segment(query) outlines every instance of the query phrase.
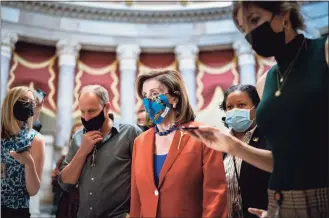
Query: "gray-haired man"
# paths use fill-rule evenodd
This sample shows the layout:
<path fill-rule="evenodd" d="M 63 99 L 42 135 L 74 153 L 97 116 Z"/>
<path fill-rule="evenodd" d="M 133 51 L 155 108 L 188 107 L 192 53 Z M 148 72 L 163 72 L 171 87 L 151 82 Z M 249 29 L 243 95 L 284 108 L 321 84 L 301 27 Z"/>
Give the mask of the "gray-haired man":
<path fill-rule="evenodd" d="M 125 217 L 129 213 L 130 203 L 130 182 L 131 172 L 132 146 L 135 138 L 142 132 L 137 126 L 119 123 L 118 121 L 110 119 L 109 114 L 110 105 L 108 93 L 102 86 L 96 85 L 92 85 L 82 88 L 79 98 L 79 106 L 81 113 L 81 119 L 84 126 L 83 130 L 77 132 L 72 139 L 68 155 L 64 161 L 65 167 L 61 172 L 59 178 L 59 183 L 64 190 L 68 190 L 79 182 L 80 204 L 78 214 L 79 218 Z"/>

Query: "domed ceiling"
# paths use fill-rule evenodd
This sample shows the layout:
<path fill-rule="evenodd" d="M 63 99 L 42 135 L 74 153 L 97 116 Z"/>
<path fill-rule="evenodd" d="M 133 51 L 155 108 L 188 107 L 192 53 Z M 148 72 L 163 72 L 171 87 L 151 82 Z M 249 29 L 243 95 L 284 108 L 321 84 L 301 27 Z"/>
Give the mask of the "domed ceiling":
<path fill-rule="evenodd" d="M 14 32 L 18 34 L 21 40 L 29 42 L 51 45 L 55 44 L 61 39 L 69 38 L 82 44 L 84 49 L 103 51 L 114 51 L 119 44 L 136 44 L 145 50 L 155 52 L 172 52 L 177 45 L 186 44 L 194 44 L 201 50 L 210 50 L 231 48 L 233 43 L 242 37 L 231 19 L 232 1 L 162 0 L 133 0 L 107 1 L 99 2 L 99 0 L 77 1 L 57 0 L 59 1 L 1 1 L 2 25 L 2 31 Z M 324 2 L 304 2 L 302 8 L 306 15 L 306 23 L 313 38 L 323 34 L 328 33 L 328 4 Z"/>
<path fill-rule="evenodd" d="M 49 1 L 11 1 L 3 2 L 2 5 L 18 8 L 35 12 L 42 12 L 48 14 L 52 14 L 56 16 L 63 16 L 83 19 L 87 19 L 107 21 L 113 21 L 137 23 L 168 23 L 187 22 L 204 21 L 224 19 L 230 17 L 232 1 L 207 1 L 185 0 L 176 0 L 166 1 L 154 0 L 144 1 L 138 0 L 104 1 L 100 2 L 96 0 L 91 0 L 83 2 L 79 1 L 56 1 L 56 2 L 48 0 Z"/>

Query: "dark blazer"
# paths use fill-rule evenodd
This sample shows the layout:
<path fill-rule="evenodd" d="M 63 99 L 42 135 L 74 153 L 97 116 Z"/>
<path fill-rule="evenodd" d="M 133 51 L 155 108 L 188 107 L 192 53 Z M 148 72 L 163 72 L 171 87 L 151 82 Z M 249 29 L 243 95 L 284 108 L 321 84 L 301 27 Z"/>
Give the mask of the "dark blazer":
<path fill-rule="evenodd" d="M 255 167 L 251 165 L 244 161 L 242 161 L 240 172 L 240 181 L 239 181 L 242 199 L 242 203 L 244 218 L 257 218 L 257 216 L 253 215 L 248 212 L 249 207 L 267 210 L 268 200 L 268 196 L 267 191 L 269 178 L 271 174 Z M 262 149 L 271 150 L 270 146 L 263 134 L 262 134 L 257 126 L 250 140 L 249 145 L 253 146 L 253 147 Z"/>
<path fill-rule="evenodd" d="M 248 212 L 248 208 L 250 207 L 267 210 L 268 200 L 268 196 L 267 191 L 269 178 L 271 174 L 255 167 L 243 161 L 241 166 L 240 175 L 240 186 L 241 190 L 242 202 L 244 214 L 244 218 L 248 217 L 252 218 L 256 218 L 258 216 L 253 215 Z M 265 149 L 270 150 L 271 148 L 263 134 L 262 134 L 257 126 L 250 140 L 249 145 L 250 145 L 256 148 Z"/>

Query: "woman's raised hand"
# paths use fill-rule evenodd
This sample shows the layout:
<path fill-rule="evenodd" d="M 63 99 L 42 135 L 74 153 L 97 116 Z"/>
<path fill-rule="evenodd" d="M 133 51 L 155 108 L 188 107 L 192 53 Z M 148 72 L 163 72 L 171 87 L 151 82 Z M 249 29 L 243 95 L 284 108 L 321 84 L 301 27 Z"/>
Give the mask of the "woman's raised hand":
<path fill-rule="evenodd" d="M 260 209 L 252 208 L 248 208 L 248 212 L 257 216 L 260 218 L 268 218 L 267 211 Z"/>
<path fill-rule="evenodd" d="M 239 140 L 234 137 L 230 134 L 229 133 L 220 131 L 218 128 L 206 125 L 202 125 L 197 129 L 191 129 L 186 132 L 190 133 L 190 134 L 195 137 L 208 147 L 221 152 L 225 152 L 230 154 L 234 153 L 235 149 L 239 144 Z"/>

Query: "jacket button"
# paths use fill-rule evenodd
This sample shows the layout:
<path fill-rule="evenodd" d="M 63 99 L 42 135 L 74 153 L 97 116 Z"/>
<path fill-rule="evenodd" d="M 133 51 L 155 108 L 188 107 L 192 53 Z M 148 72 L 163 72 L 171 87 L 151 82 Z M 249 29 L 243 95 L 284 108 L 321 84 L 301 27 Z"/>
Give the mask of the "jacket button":
<path fill-rule="evenodd" d="M 159 194 L 158 190 L 155 190 L 154 193 L 155 196 L 158 196 Z"/>

